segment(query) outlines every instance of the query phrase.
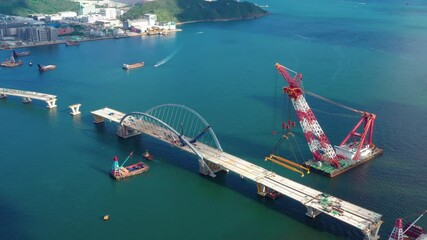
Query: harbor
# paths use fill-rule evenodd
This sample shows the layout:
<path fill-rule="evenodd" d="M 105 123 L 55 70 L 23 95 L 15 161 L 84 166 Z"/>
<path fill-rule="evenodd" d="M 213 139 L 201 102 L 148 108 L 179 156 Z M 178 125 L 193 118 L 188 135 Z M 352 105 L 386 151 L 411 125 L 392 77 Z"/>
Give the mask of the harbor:
<path fill-rule="evenodd" d="M 98 239 L 113 240 L 123 238 L 123 232 L 116 229 L 126 229 L 126 238 L 132 240 L 141 238 L 141 230 L 146 239 L 274 239 L 363 240 L 362 231 L 324 212 L 342 213 L 335 198 L 381 215 L 380 239 L 388 239 L 398 217 L 412 223 L 426 206 L 425 177 L 426 136 L 422 129 L 427 111 L 424 92 L 425 56 L 423 15 L 414 13 L 424 10 L 422 4 L 378 1 L 361 4 L 334 0 L 330 3 L 268 1 L 269 9 L 274 13 L 263 18 L 249 21 L 203 23 L 181 25 L 183 31 L 177 34 L 81 42 L 79 46 L 67 47 L 65 43 L 27 48 L 20 48 L 18 52 L 31 51 L 31 55 L 19 59 L 25 64 L 14 68 L 0 68 L 0 84 L 2 88 L 50 94 L 57 97 L 56 107 L 49 110 L 45 101 L 33 99 L 31 104 L 22 104 L 23 97 L 10 95 L 0 101 L 2 132 L 0 154 L 5 169 L 0 189 L 0 236 L 5 239 L 31 239 L 35 240 L 66 239 Z M 303 169 L 304 176 L 265 159 L 287 129 L 282 130 L 281 123 L 287 120 L 288 113 L 296 114 L 292 104 L 288 112 L 288 97 L 283 93 L 284 81 L 274 68 L 276 61 L 304 74 L 304 88 L 340 103 L 376 114 L 373 144 L 385 150 L 382 155 L 333 178 L 321 176 L 311 169 L 309 174 Z M 94 124 L 91 111 L 107 107 L 126 113 L 145 110 L 166 103 L 177 103 L 194 109 L 207 120 L 215 132 L 224 152 L 289 180 L 309 187 L 322 195 L 312 200 L 325 211 L 313 218 L 306 216 L 307 207 L 298 200 L 271 191 L 264 197 L 258 194 L 257 184 L 247 174 L 242 177 L 231 170 L 215 172 L 216 177 L 201 174 L 198 158 L 193 151 L 182 150 L 180 139 L 167 138 L 168 142 L 143 134 L 122 138 L 116 136 L 118 123 Z M 307 94 L 305 98 L 333 147 L 339 145 L 361 117 L 333 107 Z M 121 164 L 132 150 L 135 156 L 123 165 L 129 166 L 141 161 L 150 166 L 150 171 L 117 181 L 109 176 L 115 155 Z M 300 165 L 313 158 L 299 124 L 296 120 L 293 132 L 305 159 L 300 159 Z M 184 121 L 177 120 L 174 129 L 193 140 L 205 127 L 192 128 L 187 127 Z M 122 70 L 122 63 L 134 63 L 145 61 L 145 67 L 129 71 Z M 56 70 L 39 74 L 37 63 L 58 65 Z M 81 103 L 80 114 L 72 115 L 70 107 Z M 427 227 L 425 215 L 414 225 Z M 2 59 L 9 58 L 12 50 L 0 51 Z M 143 155 L 147 150 L 155 158 L 149 162 Z M 194 143 L 204 149 L 199 142 L 208 137 L 207 132 Z M 278 155 L 293 161 L 292 156 Z M 279 152 L 290 151 L 281 146 Z M 167 232 L 158 226 L 167 226 Z M 402 232 L 407 230 L 403 221 Z M 109 221 L 102 220 L 108 214 Z"/>

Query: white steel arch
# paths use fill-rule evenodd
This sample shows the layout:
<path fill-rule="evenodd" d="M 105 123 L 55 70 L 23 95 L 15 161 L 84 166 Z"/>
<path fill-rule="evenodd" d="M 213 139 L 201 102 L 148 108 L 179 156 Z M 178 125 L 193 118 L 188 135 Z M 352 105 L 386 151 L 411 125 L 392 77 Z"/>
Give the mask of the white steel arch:
<path fill-rule="evenodd" d="M 174 137 L 183 145 L 187 146 L 198 156 L 199 160 L 199 164 L 201 168 L 201 172 L 206 172 L 212 176 L 216 176 L 213 172 L 209 167 L 204 160 L 204 157 L 186 137 L 181 134 L 172 127 L 166 123 L 159 119 L 147 113 L 137 112 L 132 112 L 127 114 L 122 117 L 119 124 L 123 127 L 130 128 L 136 131 L 141 132 L 145 132 L 142 130 L 153 129 L 152 132 L 159 132 L 159 127 L 168 131 L 168 133 L 171 133 L 175 136 L 170 135 L 165 132 L 162 133 L 174 139 Z"/>
<path fill-rule="evenodd" d="M 223 150 L 217 137 L 214 131 L 207 121 L 198 113 L 194 110 L 186 106 L 178 104 L 164 104 L 157 106 L 150 109 L 144 112 L 160 120 L 177 129 L 179 128 L 183 136 L 185 131 L 187 132 L 185 135 L 190 138 L 196 139 L 221 151 Z M 203 137 L 199 138 L 203 131 L 208 131 L 212 139 L 213 143 L 210 143 L 209 140 Z"/>

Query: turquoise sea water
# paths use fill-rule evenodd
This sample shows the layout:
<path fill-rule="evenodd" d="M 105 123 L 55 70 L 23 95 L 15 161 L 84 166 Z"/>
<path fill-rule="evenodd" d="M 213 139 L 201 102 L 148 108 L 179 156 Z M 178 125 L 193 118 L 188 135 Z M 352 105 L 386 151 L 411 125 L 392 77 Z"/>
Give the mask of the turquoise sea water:
<path fill-rule="evenodd" d="M 182 26 L 183 31 L 166 37 L 148 37 L 86 42 L 75 48 L 62 45 L 29 48 L 32 56 L 21 59 L 26 63 L 57 64 L 56 70 L 40 74 L 35 67 L 24 66 L 13 69 L 0 69 L 0 87 L 43 92 L 58 95 L 58 109 L 48 110 L 40 100 L 24 106 L 19 98 L 12 97 L 0 101 L 0 156 L 2 168 L 0 187 L 0 239 L 283 239 L 360 239 L 362 235 L 355 229 L 322 215 L 314 220 L 305 217 L 303 206 L 286 198 L 271 201 L 257 196 L 255 185 L 232 174 L 222 174 L 213 179 L 199 175 L 196 158 L 147 137 L 138 137 L 124 140 L 117 137 L 115 124 L 93 125 L 90 111 L 107 106 L 124 112 L 143 111 L 164 103 L 184 104 L 199 112 L 213 127 L 225 151 L 267 168 L 296 181 L 382 214 L 384 223 L 380 231 L 381 238 L 386 240 L 396 217 L 416 218 L 416 214 L 427 207 L 426 155 L 427 77 L 427 6 L 421 1 L 294 1 L 264 0 L 256 3 L 269 6 L 270 15 L 257 20 L 193 24 Z M 374 142 L 386 150 L 383 156 L 334 179 L 330 179 L 314 174 L 303 177 L 262 160 L 278 140 L 271 132 L 278 129 L 288 111 L 280 90 L 284 82 L 273 67 L 276 61 L 302 73 L 306 89 L 344 104 L 377 114 Z M 339 143 L 358 120 L 357 116 L 307 96 L 307 100 L 332 143 Z M 146 147 L 156 156 L 148 173 L 118 183 L 107 176 L 115 154 L 122 160 L 132 150 L 139 159 Z M 122 64 L 145 60 L 146 66 L 127 72 L 121 69 Z M 68 106 L 81 102 L 82 116 L 70 117 Z M 297 133 L 306 158 L 310 156 L 301 134 Z M 100 219 L 107 213 L 112 218 L 107 223 Z M 169 60 L 159 67 L 153 66 L 164 58 Z M 10 51 L 0 51 L 0 58 L 6 58 Z M 427 227 L 427 218 L 420 223 Z"/>

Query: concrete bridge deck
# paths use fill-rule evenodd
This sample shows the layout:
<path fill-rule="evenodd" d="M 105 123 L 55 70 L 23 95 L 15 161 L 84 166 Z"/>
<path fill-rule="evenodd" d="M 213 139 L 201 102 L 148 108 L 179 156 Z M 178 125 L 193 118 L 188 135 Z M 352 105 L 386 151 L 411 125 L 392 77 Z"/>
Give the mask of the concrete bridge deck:
<path fill-rule="evenodd" d="M 29 103 L 34 99 L 45 101 L 48 105 L 47 104 L 47 108 L 54 108 L 58 105 L 56 105 L 56 101 L 57 99 L 55 95 L 52 95 L 48 94 L 29 91 L 25 91 L 21 90 L 13 89 L 0 88 L 0 98 L 5 98 L 8 96 L 13 96 L 22 97 L 24 103 Z"/>
<path fill-rule="evenodd" d="M 306 215 L 313 218 L 322 213 L 326 214 L 340 221 L 344 222 L 361 230 L 366 239 L 378 239 L 378 232 L 382 222 L 382 215 L 353 204 L 325 193 L 319 191 L 281 176 L 273 172 L 237 157 L 209 146 L 200 142 L 192 144 L 202 156 L 204 161 L 220 167 L 221 170 L 232 171 L 244 178 L 254 181 L 257 185 L 259 194 L 265 196 L 269 191 L 273 190 L 282 194 L 303 204 L 307 209 Z M 150 127 L 143 128 L 134 123 L 134 120 L 126 122 L 126 127 L 133 129 L 141 133 L 146 134 L 194 154 L 193 150 L 187 145 L 182 146 L 181 142 L 171 138 L 170 132 L 166 129 L 154 125 Z M 120 123 L 125 114 L 109 108 L 104 108 L 91 112 L 95 119 L 95 123 L 103 122 L 104 118 L 114 122 Z"/>

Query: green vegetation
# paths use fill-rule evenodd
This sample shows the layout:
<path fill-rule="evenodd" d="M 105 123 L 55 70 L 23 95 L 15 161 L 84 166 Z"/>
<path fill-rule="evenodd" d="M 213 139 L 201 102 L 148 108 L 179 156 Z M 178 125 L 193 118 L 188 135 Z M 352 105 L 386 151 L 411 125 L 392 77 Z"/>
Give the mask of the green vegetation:
<path fill-rule="evenodd" d="M 0 13 L 10 15 L 26 16 L 29 14 L 44 13 L 49 14 L 56 13 L 62 11 L 78 11 L 80 5 L 76 2 L 73 2 L 69 0 L 0 0 Z"/>
<path fill-rule="evenodd" d="M 122 16 L 122 19 L 136 19 L 147 13 L 156 14 L 159 21 L 173 21 L 177 22 L 198 21 L 206 21 L 228 19 L 245 19 L 254 18 L 266 15 L 267 12 L 251 3 L 247 2 L 238 2 L 234 0 L 220 0 L 209 2 L 202 0 L 157 0 L 155 1 L 147 2 L 142 4 L 138 4 L 134 6 Z"/>

